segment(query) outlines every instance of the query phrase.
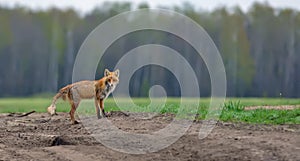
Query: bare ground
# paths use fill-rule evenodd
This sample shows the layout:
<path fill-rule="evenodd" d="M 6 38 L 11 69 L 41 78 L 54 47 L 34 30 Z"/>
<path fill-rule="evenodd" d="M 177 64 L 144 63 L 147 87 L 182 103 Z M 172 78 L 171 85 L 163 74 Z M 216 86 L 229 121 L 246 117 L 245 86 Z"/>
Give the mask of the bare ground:
<path fill-rule="evenodd" d="M 210 135 L 206 138 L 202 140 L 198 140 L 198 130 L 201 125 L 201 121 L 194 122 L 189 131 L 176 142 L 165 149 L 152 153 L 141 155 L 127 154 L 112 150 L 97 142 L 81 124 L 74 125 L 70 125 L 69 117 L 67 113 L 60 113 L 56 116 L 50 118 L 47 114 L 42 113 L 35 113 L 24 117 L 16 117 L 5 114 L 0 114 L 0 160 L 76 160 L 80 161 L 85 160 L 185 160 L 300 160 L 300 125 L 255 125 L 239 123 L 223 123 L 219 122 Z M 141 133 L 145 133 L 163 128 L 172 120 L 173 115 L 160 115 L 150 119 L 142 120 L 132 117 L 128 117 L 120 113 L 114 112 L 109 119 L 122 130 L 127 131 Z"/>

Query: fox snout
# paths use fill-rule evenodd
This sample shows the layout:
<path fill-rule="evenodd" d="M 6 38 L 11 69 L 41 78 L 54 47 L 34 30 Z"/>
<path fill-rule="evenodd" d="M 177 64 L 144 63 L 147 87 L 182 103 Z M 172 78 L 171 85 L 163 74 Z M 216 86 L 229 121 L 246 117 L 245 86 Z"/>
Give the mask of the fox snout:
<path fill-rule="evenodd" d="M 112 78 L 108 78 L 106 82 L 107 86 L 112 87 L 116 86 L 118 83 L 118 79 L 113 77 Z"/>
<path fill-rule="evenodd" d="M 107 82 L 107 86 L 110 88 L 114 88 L 117 84 L 116 82 Z"/>
<path fill-rule="evenodd" d="M 109 83 L 107 84 L 109 87 L 113 87 L 115 85 L 113 83 Z"/>

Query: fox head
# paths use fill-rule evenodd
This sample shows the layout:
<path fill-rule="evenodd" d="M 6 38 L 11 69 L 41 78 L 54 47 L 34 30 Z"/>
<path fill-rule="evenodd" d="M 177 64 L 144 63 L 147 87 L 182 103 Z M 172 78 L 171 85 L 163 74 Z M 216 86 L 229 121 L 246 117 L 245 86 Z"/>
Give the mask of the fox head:
<path fill-rule="evenodd" d="M 106 77 L 106 79 L 105 83 L 108 87 L 113 88 L 117 87 L 116 86 L 119 82 L 119 69 L 118 69 L 113 72 L 111 72 L 107 69 L 105 69 L 104 73 L 104 77 Z"/>

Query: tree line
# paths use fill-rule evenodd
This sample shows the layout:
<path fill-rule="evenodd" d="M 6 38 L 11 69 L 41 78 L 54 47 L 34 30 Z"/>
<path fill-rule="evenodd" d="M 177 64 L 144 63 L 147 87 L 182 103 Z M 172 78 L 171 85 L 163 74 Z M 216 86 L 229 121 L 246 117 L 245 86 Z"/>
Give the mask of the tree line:
<path fill-rule="evenodd" d="M 207 11 L 195 9 L 192 4 L 185 3 L 180 6 L 176 6 L 169 9 L 179 12 L 189 17 L 202 26 L 212 38 L 220 52 L 225 66 L 227 79 L 227 96 L 238 97 L 300 97 L 300 12 L 292 9 L 274 9 L 266 3 L 254 3 L 246 13 L 237 7 L 231 8 L 220 7 L 212 11 Z M 74 62 L 77 53 L 83 41 L 94 28 L 109 18 L 123 12 L 132 10 L 132 4 L 116 2 L 110 3 L 106 2 L 85 15 L 80 15 L 74 9 L 63 10 L 54 8 L 43 11 L 35 11 L 22 7 L 8 8 L 0 6 L 0 93 L 0 97 L 19 96 L 26 96 L 41 93 L 53 93 L 65 85 L 71 83 Z M 140 32 L 135 32 L 119 39 L 105 52 L 115 54 L 105 54 L 99 65 L 95 78 L 99 79 L 103 74 L 104 68 L 113 68 L 119 58 L 128 51 L 140 45 L 153 43 L 162 44 L 174 48 L 184 56 L 196 72 L 199 81 L 201 96 L 210 96 L 210 80 L 207 69 L 203 60 L 195 55 L 192 47 L 175 36 L 157 31 L 148 30 Z M 179 84 L 171 72 L 159 66 L 145 66 L 137 71 L 133 76 L 130 83 L 130 92 L 132 96 L 147 96 L 149 88 L 153 85 L 158 84 L 164 86 L 169 96 L 180 96 Z M 141 8 L 147 8 L 148 4 L 144 3 L 137 6 Z"/>

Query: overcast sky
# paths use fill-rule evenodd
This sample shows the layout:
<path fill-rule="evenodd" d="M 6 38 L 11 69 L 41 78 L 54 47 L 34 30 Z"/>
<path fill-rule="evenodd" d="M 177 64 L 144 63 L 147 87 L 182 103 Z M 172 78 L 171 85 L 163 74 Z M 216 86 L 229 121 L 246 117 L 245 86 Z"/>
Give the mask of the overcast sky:
<path fill-rule="evenodd" d="M 112 2 L 116 1 L 121 2 L 132 2 L 136 6 L 142 2 L 147 2 L 150 6 L 150 7 L 154 8 L 159 5 L 164 6 L 169 6 L 180 5 L 184 2 L 189 2 L 197 8 L 199 8 L 207 10 L 211 10 L 217 7 L 222 6 L 232 7 L 233 6 L 238 5 L 245 11 L 251 6 L 253 2 L 257 1 L 258 2 L 264 2 L 268 1 L 271 6 L 278 8 L 284 8 L 288 7 L 300 10 L 300 0 L 109 0 Z M 104 2 L 108 0 L 0 0 L 0 5 L 5 6 L 12 7 L 18 4 L 27 6 L 34 9 L 46 9 L 55 6 L 59 8 L 66 8 L 71 7 L 83 13 L 87 13 L 95 7 L 100 5 Z"/>

